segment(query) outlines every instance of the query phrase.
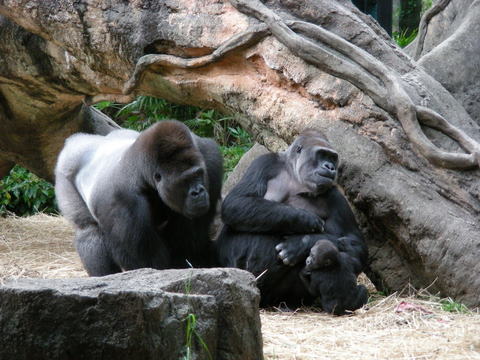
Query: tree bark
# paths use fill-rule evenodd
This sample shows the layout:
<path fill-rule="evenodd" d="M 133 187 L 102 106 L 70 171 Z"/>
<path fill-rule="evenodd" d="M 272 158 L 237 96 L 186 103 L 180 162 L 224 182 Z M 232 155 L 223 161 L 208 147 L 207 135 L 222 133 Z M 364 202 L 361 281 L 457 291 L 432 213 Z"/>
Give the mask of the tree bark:
<path fill-rule="evenodd" d="M 21 159 L 33 169 L 37 161 L 19 150 L 38 147 L 31 138 L 44 139 L 48 127 L 53 155 L 61 146 L 61 138 L 90 122 L 77 118 L 83 101 L 89 103 L 105 97 L 122 99 L 137 94 L 153 95 L 177 102 L 218 109 L 227 113 L 236 113 L 243 126 L 255 135 L 257 140 L 273 150 L 281 148 L 306 126 L 321 129 L 343 158 L 339 180 L 360 221 L 369 244 L 371 265 L 370 275 L 377 285 L 397 291 L 409 283 L 451 296 L 470 305 L 480 305 L 480 263 L 480 232 L 478 218 L 480 210 L 479 151 L 480 128 L 450 93 L 396 46 L 374 20 L 359 12 L 348 0 L 323 0 L 298 2 L 291 0 L 248 1 L 172 0 L 163 2 L 81 1 L 46 2 L 40 1 L 0 0 L 0 14 L 6 16 L 0 31 L 13 28 L 25 37 L 29 35 L 41 49 L 41 61 L 33 59 L 37 53 L 16 36 L 0 40 L 0 51 L 13 48 L 16 55 L 0 55 L 0 91 L 3 97 L 4 117 L 10 119 L 5 129 L 18 135 L 24 129 L 34 129 L 41 134 L 5 144 L 4 132 L 0 132 L 0 152 L 10 160 Z M 39 162 L 36 171 L 51 172 L 55 160 L 52 155 L 48 161 Z M 465 169 L 450 170 L 444 167 Z"/>
<path fill-rule="evenodd" d="M 14 167 L 15 164 L 12 162 L 0 159 L 0 180 L 5 176 L 9 174 L 10 170 Z"/>
<path fill-rule="evenodd" d="M 63 146 L 64 139 L 75 132 L 89 132 L 105 134 L 118 126 L 109 118 L 93 108 L 83 105 L 85 96 L 99 93 L 96 87 L 97 77 L 103 76 L 93 72 L 78 61 L 57 45 L 25 30 L 19 26 L 0 16 L 0 152 L 2 157 L 9 161 L 26 167 L 47 180 L 53 181 L 53 170 L 58 152 Z"/>
<path fill-rule="evenodd" d="M 476 0 L 439 0 L 434 5 L 425 15 L 422 20 L 418 40 L 408 47 L 407 52 L 413 55 L 424 69 L 439 82 L 458 100 L 473 119 L 480 124 L 480 45 L 479 37 L 480 31 L 480 1 Z"/>

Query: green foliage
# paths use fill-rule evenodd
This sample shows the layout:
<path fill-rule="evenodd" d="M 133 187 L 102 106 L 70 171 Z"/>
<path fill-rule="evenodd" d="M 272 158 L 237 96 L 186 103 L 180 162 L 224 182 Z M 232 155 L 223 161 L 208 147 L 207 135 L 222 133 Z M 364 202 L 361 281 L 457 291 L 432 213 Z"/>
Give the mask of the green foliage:
<path fill-rule="evenodd" d="M 193 118 L 201 110 L 194 107 L 170 103 L 163 99 L 146 96 L 138 96 L 135 100 L 128 104 L 122 105 L 106 101 L 100 102 L 94 105 L 98 109 L 110 116 L 118 123 L 124 127 L 138 131 L 142 131 L 154 123 L 161 120 L 168 119 L 177 119 L 183 121 Z"/>
<path fill-rule="evenodd" d="M 10 213 L 14 213 L 20 216 L 31 215 L 37 212 L 54 213 L 58 213 L 53 186 L 49 183 L 41 179 L 21 166 L 15 166 L 11 171 L 9 175 L 0 180 L 0 215 L 4 216 Z"/>
<path fill-rule="evenodd" d="M 199 111 L 194 118 L 188 119 L 184 121 L 184 122 L 193 132 L 202 137 L 206 137 L 215 138 L 215 140 L 221 144 L 225 144 L 228 140 L 225 135 L 226 127 L 231 117 L 222 117 L 220 113 L 219 113 L 214 110 L 207 110 L 205 111 Z"/>
<path fill-rule="evenodd" d="M 247 144 L 245 145 L 222 146 L 220 147 L 224 160 L 224 178 L 225 180 L 233 170 L 243 155 L 248 151 L 252 144 Z"/>
<path fill-rule="evenodd" d="M 392 36 L 395 42 L 402 48 L 403 48 L 412 42 L 416 37 L 418 33 L 418 29 L 412 30 L 414 31 L 410 31 L 407 29 L 404 30 L 399 32 L 393 32 Z"/>
<path fill-rule="evenodd" d="M 194 340 L 198 341 L 202 349 L 206 352 L 208 359 L 213 359 L 207 345 L 205 342 L 196 330 L 197 322 L 196 316 L 192 313 L 189 313 L 185 320 L 186 324 L 185 337 L 185 343 L 183 355 L 181 359 L 184 360 L 191 360 L 193 357 L 193 352 Z"/>
<path fill-rule="evenodd" d="M 466 314 L 467 313 L 471 313 L 471 311 L 464 305 L 460 303 L 456 302 L 452 299 L 451 298 L 447 298 L 445 299 L 441 299 L 440 302 L 442 310 L 449 312 L 456 313 L 462 313 Z"/>
<path fill-rule="evenodd" d="M 102 101 L 100 102 L 95 104 L 94 107 L 99 110 L 101 111 L 113 106 L 114 104 L 113 102 L 109 101 Z"/>
<path fill-rule="evenodd" d="M 220 146 L 224 157 L 225 177 L 232 171 L 242 156 L 252 145 L 252 140 L 250 135 L 243 129 L 238 124 L 233 117 L 225 116 L 214 110 L 203 110 L 199 108 L 190 106 L 180 105 L 170 103 L 163 99 L 144 96 L 139 96 L 133 102 L 123 106 L 106 101 L 96 104 L 95 107 L 113 117 L 113 119 L 124 127 L 138 131 L 142 131 L 154 123 L 164 119 L 177 119 L 184 122 L 191 130 L 199 136 L 204 137 L 214 138 Z"/>

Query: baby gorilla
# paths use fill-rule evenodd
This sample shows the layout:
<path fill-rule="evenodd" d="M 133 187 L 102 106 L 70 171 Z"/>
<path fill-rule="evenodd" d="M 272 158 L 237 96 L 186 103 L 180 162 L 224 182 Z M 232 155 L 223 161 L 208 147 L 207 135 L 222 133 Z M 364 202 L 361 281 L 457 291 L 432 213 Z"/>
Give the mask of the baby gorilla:
<path fill-rule="evenodd" d="M 246 269 L 256 276 L 261 295 L 260 307 L 277 306 L 283 302 L 290 308 L 312 304 L 320 295 L 324 310 L 338 314 L 361 307 L 366 300 L 366 288 L 356 286 L 356 278 L 366 267 L 368 260 L 368 250 L 349 204 L 335 182 L 338 166 L 338 154 L 330 145 L 322 133 L 315 129 L 305 129 L 294 141 L 285 152 L 265 154 L 254 160 L 242 178 L 226 197 L 222 206 L 222 218 L 224 225 L 215 245 L 220 266 Z M 310 253 L 310 275 L 304 272 L 305 262 Z M 317 247 L 312 251 L 318 240 L 326 240 Z M 323 260 L 316 263 L 318 256 Z M 312 266 L 318 268 L 312 272 Z"/>
<path fill-rule="evenodd" d="M 310 253 L 306 260 L 306 265 L 300 273 L 300 277 L 311 295 L 316 298 L 320 299 L 324 311 L 338 315 L 344 314 L 347 311 L 352 311 L 357 309 L 367 302 L 368 294 L 367 289 L 362 285 L 357 285 L 356 277 L 353 271 L 353 266 L 351 262 L 351 258 L 344 252 L 340 252 L 336 246 L 329 240 L 322 239 L 317 241 L 311 249 Z"/>

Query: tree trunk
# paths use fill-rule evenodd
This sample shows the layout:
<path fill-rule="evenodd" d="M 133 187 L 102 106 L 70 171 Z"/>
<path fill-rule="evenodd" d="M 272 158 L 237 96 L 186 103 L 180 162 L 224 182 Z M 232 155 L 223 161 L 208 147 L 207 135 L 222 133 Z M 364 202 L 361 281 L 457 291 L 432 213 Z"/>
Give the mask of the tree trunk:
<path fill-rule="evenodd" d="M 0 158 L 0 179 L 7 175 L 14 166 L 15 165 L 13 162 L 9 161 L 1 160 Z"/>
<path fill-rule="evenodd" d="M 416 58 L 421 66 L 438 81 L 459 101 L 474 120 L 480 124 L 480 7 L 480 1 L 466 0 L 451 1 L 447 0 L 438 0 L 422 22 L 420 43 L 417 39 L 412 45 L 408 47 L 407 52 Z"/>
<path fill-rule="evenodd" d="M 96 83 L 101 74 L 96 74 L 80 63 L 59 46 L 25 30 L 17 25 L 0 16 L 0 155 L 9 161 L 26 167 L 45 179 L 53 181 L 53 170 L 58 152 L 63 146 L 64 138 L 78 131 L 105 134 L 118 126 L 110 119 L 95 109 L 82 105 L 86 95 L 97 93 Z"/>
<path fill-rule="evenodd" d="M 4 131 L 0 132 L 1 155 L 16 162 L 20 159 L 33 170 L 37 160 L 21 150 L 39 148 L 45 154 L 43 143 L 35 143 L 33 139 L 45 139 L 48 130 L 51 147 L 49 160 L 40 163 L 34 170 L 50 173 L 63 136 L 82 127 L 78 114 L 82 101 L 91 102 L 103 98 L 119 98 L 139 94 L 153 95 L 177 102 L 218 109 L 228 113 L 236 113 L 243 126 L 251 131 L 259 142 L 274 150 L 281 148 L 306 126 L 321 129 L 343 158 L 339 180 L 363 227 L 370 249 L 371 277 L 377 285 L 398 291 L 408 283 L 450 296 L 471 305 L 480 305 L 480 230 L 478 223 L 480 208 L 480 189 L 478 164 L 480 159 L 480 128 L 450 93 L 398 48 L 373 20 L 359 11 L 347 0 L 318 0 L 314 1 L 270 0 L 263 4 L 254 0 L 135 2 L 68 1 L 58 2 L 7 0 L 0 0 L 0 13 L 26 30 L 4 20 L 0 32 L 0 54 L 5 54 L 5 49 L 14 49 L 14 55 L 0 55 L 0 88 L 4 110 L 1 124 L 16 138 L 8 143 Z M 34 130 L 32 135 L 22 138 L 22 129 Z M 12 29 L 19 34 L 5 39 L 4 34 Z M 37 51 L 23 38 L 33 38 Z"/>

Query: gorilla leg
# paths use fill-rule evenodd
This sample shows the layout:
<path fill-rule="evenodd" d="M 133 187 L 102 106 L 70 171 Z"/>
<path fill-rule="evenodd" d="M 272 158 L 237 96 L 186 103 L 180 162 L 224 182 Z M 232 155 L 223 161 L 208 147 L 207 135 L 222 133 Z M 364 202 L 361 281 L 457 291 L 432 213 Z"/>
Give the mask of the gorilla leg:
<path fill-rule="evenodd" d="M 113 261 L 102 239 L 101 234 L 96 226 L 93 225 L 82 228 L 84 229 L 76 229 L 75 242 L 76 249 L 81 259 L 83 265 L 90 277 L 91 276 L 101 276 L 121 272 L 121 269 Z"/>
<path fill-rule="evenodd" d="M 76 229 L 91 226 L 96 223 L 85 203 L 75 186 L 66 176 L 57 172 L 55 184 L 55 192 L 58 205 L 63 216 L 67 219 L 75 224 Z"/>
<path fill-rule="evenodd" d="M 278 236 L 262 234 L 243 233 L 232 231 L 228 227 L 224 227 L 216 243 L 218 258 L 221 266 L 230 267 L 234 267 L 246 270 L 250 272 L 257 277 L 257 285 L 261 293 L 260 307 L 278 306 L 281 302 L 290 307 L 297 307 L 303 304 L 307 305 L 312 303 L 314 298 L 310 294 L 301 279 L 299 273 L 303 267 L 303 263 L 296 266 L 287 266 L 278 258 L 278 254 L 275 248 L 283 238 Z"/>

